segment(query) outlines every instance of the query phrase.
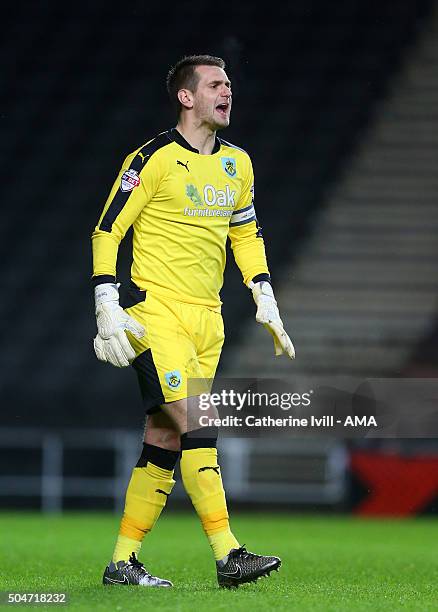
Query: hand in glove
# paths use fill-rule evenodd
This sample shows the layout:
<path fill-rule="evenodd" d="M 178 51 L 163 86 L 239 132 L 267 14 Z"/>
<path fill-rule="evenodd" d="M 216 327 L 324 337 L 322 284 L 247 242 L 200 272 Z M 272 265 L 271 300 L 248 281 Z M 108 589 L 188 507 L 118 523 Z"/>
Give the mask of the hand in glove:
<path fill-rule="evenodd" d="M 118 284 L 104 283 L 95 287 L 95 308 L 98 332 L 94 340 L 94 350 L 99 361 L 108 362 L 117 367 L 127 367 L 136 355 L 126 335 L 125 330 L 129 331 L 137 338 L 143 338 L 145 331 L 143 326 L 125 312 L 119 304 Z"/>
<path fill-rule="evenodd" d="M 264 325 L 267 330 L 272 334 L 274 342 L 275 354 L 277 356 L 284 354 L 288 355 L 291 359 L 295 359 L 295 350 L 292 342 L 283 327 L 283 323 L 280 317 L 276 300 L 275 300 L 271 284 L 267 281 L 263 281 L 255 283 L 251 280 L 248 286 L 252 291 L 254 300 L 257 306 L 256 321 Z"/>

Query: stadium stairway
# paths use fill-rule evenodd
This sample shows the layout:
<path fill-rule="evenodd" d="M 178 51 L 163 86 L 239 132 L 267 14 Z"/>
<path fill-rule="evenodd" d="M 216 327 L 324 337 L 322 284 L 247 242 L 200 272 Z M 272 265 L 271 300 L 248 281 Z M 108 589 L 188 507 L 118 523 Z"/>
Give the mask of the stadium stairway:
<path fill-rule="evenodd" d="M 400 75 L 393 82 L 391 92 L 357 154 L 330 198 L 327 206 L 314 220 L 313 234 L 298 258 L 277 280 L 276 293 L 284 323 L 296 346 L 297 358 L 293 365 L 289 361 L 270 358 L 271 347 L 265 331 L 249 322 L 245 344 L 228 359 L 223 375 L 288 377 L 292 374 L 340 374 L 370 376 L 398 376 L 416 343 L 435 323 L 438 293 L 437 277 L 438 257 L 438 178 L 436 172 L 438 153 L 438 11 Z"/>

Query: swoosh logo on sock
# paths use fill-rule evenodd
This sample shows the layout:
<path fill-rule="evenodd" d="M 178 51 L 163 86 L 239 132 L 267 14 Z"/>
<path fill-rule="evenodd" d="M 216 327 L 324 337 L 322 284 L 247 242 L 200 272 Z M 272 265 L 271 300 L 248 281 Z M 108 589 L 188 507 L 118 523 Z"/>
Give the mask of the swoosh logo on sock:
<path fill-rule="evenodd" d="M 112 583 L 119 584 L 130 584 L 128 579 L 126 575 L 125 577 L 124 575 L 123 580 L 117 580 L 107 577 L 106 580 Z"/>
<path fill-rule="evenodd" d="M 220 576 L 236 578 L 237 579 L 241 577 L 242 575 L 241 567 L 240 566 L 236 564 L 237 566 L 237 570 L 234 572 L 222 572 L 218 570 L 218 574 L 222 575 Z"/>

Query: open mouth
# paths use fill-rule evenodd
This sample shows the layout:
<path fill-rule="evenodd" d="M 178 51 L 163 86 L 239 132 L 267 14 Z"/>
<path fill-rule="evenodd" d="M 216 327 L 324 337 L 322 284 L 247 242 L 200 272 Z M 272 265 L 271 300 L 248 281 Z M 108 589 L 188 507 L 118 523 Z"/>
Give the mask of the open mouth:
<path fill-rule="evenodd" d="M 229 107 L 229 103 L 222 103 L 218 105 L 217 104 L 216 109 L 217 111 L 224 116 L 226 115 Z"/>

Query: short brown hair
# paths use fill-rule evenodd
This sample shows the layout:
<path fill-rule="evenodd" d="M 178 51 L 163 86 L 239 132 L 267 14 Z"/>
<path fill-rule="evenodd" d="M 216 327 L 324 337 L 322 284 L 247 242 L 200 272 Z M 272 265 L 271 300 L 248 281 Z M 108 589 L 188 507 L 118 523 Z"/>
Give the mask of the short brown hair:
<path fill-rule="evenodd" d="M 225 62 L 221 58 L 205 54 L 206 55 L 195 55 L 185 56 L 180 60 L 169 70 L 166 81 L 167 89 L 171 102 L 175 107 L 179 116 L 182 106 L 178 98 L 178 91 L 185 87 L 195 93 L 199 80 L 199 76 L 196 72 L 196 67 L 205 65 L 216 66 L 225 70 Z"/>

